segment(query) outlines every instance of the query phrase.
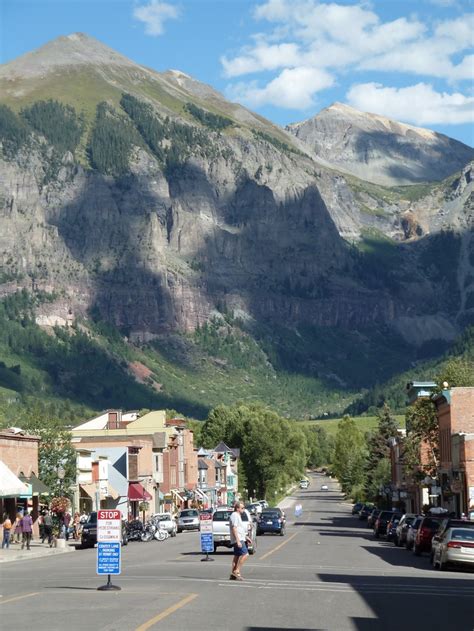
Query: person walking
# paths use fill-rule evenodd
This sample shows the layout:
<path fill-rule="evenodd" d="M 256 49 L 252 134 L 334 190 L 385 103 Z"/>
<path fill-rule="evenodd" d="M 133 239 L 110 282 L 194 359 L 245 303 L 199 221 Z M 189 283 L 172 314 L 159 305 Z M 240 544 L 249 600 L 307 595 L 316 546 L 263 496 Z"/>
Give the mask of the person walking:
<path fill-rule="evenodd" d="M 45 538 L 47 538 L 50 549 L 52 547 L 53 531 L 53 520 L 51 515 L 48 510 L 46 510 L 43 519 L 43 527 L 44 527 L 42 543 L 44 543 Z"/>
<path fill-rule="evenodd" d="M 71 514 L 68 512 L 66 512 L 63 517 L 64 537 L 67 540 L 69 540 L 70 530 L 71 518 Z"/>
<path fill-rule="evenodd" d="M 234 510 L 229 520 L 231 546 L 233 546 L 234 554 L 232 562 L 232 567 L 230 576 L 230 580 L 235 580 L 242 581 L 241 569 L 248 556 L 248 551 L 247 544 L 249 541 L 247 538 L 247 530 L 241 518 L 241 514 L 244 509 L 244 504 L 238 500 L 234 505 Z"/>
<path fill-rule="evenodd" d="M 6 513 L 3 517 L 3 530 L 2 549 L 7 548 L 5 549 L 9 549 L 10 545 L 10 538 L 12 527 L 12 523 L 10 519 Z"/>
<path fill-rule="evenodd" d="M 24 549 L 26 543 L 27 550 L 30 550 L 30 545 L 32 536 L 32 532 L 33 522 L 30 513 L 26 512 L 21 521 L 21 526 L 23 537 L 21 549 Z"/>
<path fill-rule="evenodd" d="M 22 537 L 22 518 L 23 516 L 21 512 L 17 512 L 13 528 L 13 534 L 12 543 L 20 543 L 20 541 Z"/>

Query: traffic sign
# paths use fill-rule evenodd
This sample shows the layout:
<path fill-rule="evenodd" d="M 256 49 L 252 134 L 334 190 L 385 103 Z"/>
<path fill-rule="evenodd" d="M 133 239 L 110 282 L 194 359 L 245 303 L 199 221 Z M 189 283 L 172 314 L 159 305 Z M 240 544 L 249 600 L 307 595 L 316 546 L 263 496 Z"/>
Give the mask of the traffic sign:
<path fill-rule="evenodd" d="M 121 542 L 122 536 L 122 516 L 120 510 L 98 510 L 97 535 L 97 542 Z"/>
<path fill-rule="evenodd" d="M 206 554 L 214 551 L 213 537 L 212 533 L 209 534 L 201 532 L 201 551 Z"/>
<path fill-rule="evenodd" d="M 97 575 L 117 575 L 121 573 L 121 546 L 120 542 L 99 542 L 97 546 Z"/>

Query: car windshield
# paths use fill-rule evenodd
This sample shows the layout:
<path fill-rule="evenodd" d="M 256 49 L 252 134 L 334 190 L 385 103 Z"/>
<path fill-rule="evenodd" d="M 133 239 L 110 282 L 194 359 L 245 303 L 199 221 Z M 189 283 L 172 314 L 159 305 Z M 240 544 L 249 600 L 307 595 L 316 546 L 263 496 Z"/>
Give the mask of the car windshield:
<path fill-rule="evenodd" d="M 228 510 L 222 510 L 214 513 L 213 517 L 213 521 L 220 522 L 228 521 L 233 511 L 232 510 L 226 511 Z M 245 511 L 241 513 L 241 517 L 242 521 L 248 521 L 248 515 Z"/>
<path fill-rule="evenodd" d="M 199 515 L 198 511 L 196 510 L 184 510 L 180 512 L 180 517 L 198 517 Z"/>
<path fill-rule="evenodd" d="M 263 511 L 261 517 L 263 519 L 270 519 L 279 518 L 279 513 L 276 511 Z"/>
<path fill-rule="evenodd" d="M 91 513 L 86 523 L 89 524 L 95 524 L 97 521 L 97 514 L 98 513 L 95 512 Z"/>

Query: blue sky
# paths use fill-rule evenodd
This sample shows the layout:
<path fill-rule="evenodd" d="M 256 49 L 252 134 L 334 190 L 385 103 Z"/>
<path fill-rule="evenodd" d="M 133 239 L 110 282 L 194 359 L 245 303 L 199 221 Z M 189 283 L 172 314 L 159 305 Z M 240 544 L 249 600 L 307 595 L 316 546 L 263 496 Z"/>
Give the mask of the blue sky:
<path fill-rule="evenodd" d="M 0 60 L 4 63 L 59 36 L 79 31 L 89 34 L 135 61 L 158 70 L 179 69 L 281 125 L 306 119 L 337 100 L 360 109 L 436 130 L 474 146 L 474 104 L 473 3 L 463 0 L 375 0 L 371 2 L 297 0 L 0 0 Z"/>

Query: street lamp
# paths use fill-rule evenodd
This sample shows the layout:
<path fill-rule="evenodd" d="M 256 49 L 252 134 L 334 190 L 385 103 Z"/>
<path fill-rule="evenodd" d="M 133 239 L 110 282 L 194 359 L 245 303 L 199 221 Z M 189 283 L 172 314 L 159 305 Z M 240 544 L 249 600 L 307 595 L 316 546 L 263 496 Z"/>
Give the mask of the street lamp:
<path fill-rule="evenodd" d="M 57 468 L 57 475 L 59 483 L 59 493 L 61 497 L 62 495 L 63 482 L 65 475 L 65 470 L 63 466 L 59 465 Z M 59 526 L 60 530 L 59 533 L 59 538 L 66 538 L 65 533 L 66 535 L 65 531 L 63 534 L 63 523 L 62 525 L 60 521 Z"/>

